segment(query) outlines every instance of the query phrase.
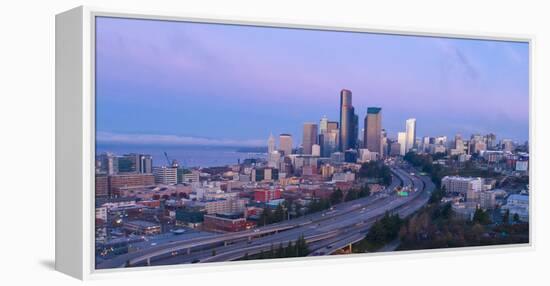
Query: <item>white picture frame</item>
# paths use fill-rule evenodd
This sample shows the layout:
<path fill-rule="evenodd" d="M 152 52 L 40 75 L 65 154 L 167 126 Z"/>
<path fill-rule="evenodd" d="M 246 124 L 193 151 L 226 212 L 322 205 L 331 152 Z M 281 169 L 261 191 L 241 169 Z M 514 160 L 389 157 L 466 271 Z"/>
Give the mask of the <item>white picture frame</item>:
<path fill-rule="evenodd" d="M 81 6 L 56 15 L 56 52 L 55 67 L 56 79 L 55 85 L 56 99 L 55 138 L 56 142 L 55 185 L 56 190 L 55 229 L 56 258 L 55 269 L 78 279 L 87 280 L 103 275 L 111 275 L 128 271 L 128 269 L 95 270 L 94 263 L 94 183 L 95 133 L 94 49 L 94 20 L 96 16 L 183 21 L 194 22 L 311 29 L 333 31 L 344 31 L 378 33 L 402 35 L 429 36 L 492 40 L 504 40 L 525 42 L 529 44 L 530 56 L 529 70 L 530 74 L 529 85 L 530 139 L 533 135 L 532 81 L 533 81 L 532 69 L 534 36 L 518 35 L 466 34 L 457 32 L 398 29 L 379 27 L 346 27 L 331 23 L 285 23 L 269 22 L 258 19 L 220 18 L 197 15 L 184 15 L 172 13 L 150 13 L 104 9 Z M 533 229 L 535 222 L 533 215 L 533 192 L 530 196 L 530 241 L 528 245 L 495 246 L 495 248 L 507 248 L 511 247 L 532 248 L 534 243 Z M 158 267 L 143 267 L 132 271 L 150 271 L 154 269 L 164 269 L 180 271 L 185 268 L 200 267 L 196 265 L 175 265 Z M 454 249 L 447 250 L 439 249 L 433 251 L 477 251 L 479 247 L 469 247 L 460 250 Z M 207 271 L 216 267 L 224 267 L 227 263 L 208 265 Z M 529 141 L 531 153 L 534 156 L 533 139 Z M 531 180 L 534 180 L 531 160 L 529 170 Z M 260 263 L 273 263 L 272 260 Z M 431 251 L 412 251 L 414 253 Z"/>

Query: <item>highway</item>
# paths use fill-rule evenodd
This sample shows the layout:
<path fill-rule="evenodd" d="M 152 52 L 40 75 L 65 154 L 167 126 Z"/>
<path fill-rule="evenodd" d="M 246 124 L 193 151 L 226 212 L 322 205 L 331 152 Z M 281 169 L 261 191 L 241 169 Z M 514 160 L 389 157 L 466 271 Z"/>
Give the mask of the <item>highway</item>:
<path fill-rule="evenodd" d="M 369 229 L 376 221 L 377 217 L 372 217 L 362 225 L 357 225 L 348 229 L 346 233 L 331 240 L 326 240 L 309 246 L 312 251 L 309 256 L 328 255 L 333 253 L 337 250 L 359 241 L 364 238 Z M 412 180 L 413 184 L 419 191 L 411 194 L 410 199 L 408 202 L 402 204 L 394 209 L 393 212 L 397 214 L 402 218 L 409 216 L 415 212 L 428 202 L 431 193 L 435 188 L 435 186 L 429 178 L 413 176 L 408 175 Z"/>
<path fill-rule="evenodd" d="M 279 234 L 270 236 L 255 242 L 247 246 L 240 245 L 231 249 L 216 249 L 216 256 L 211 256 L 200 260 L 200 262 L 218 262 L 235 260 L 241 258 L 246 254 L 250 255 L 262 251 L 269 251 L 273 245 L 276 249 L 282 240 L 284 246 L 290 241 L 296 240 L 298 236 L 303 235 L 308 243 L 311 251 L 311 256 L 324 255 L 328 255 L 339 249 L 363 239 L 367 231 L 377 219 L 384 215 L 385 211 L 392 211 L 399 214 L 402 217 L 406 217 L 423 206 L 429 200 L 429 194 L 434 187 L 430 180 L 426 178 L 422 179 L 398 169 L 393 171 L 403 182 L 404 186 L 413 186 L 420 191 L 411 194 L 410 197 L 405 198 L 392 195 L 369 206 L 356 206 L 355 210 L 341 216 L 332 218 L 322 223 L 304 228 L 293 229 Z M 321 234 L 326 234 L 325 238 L 321 239 Z"/>
<path fill-rule="evenodd" d="M 241 232 L 220 234 L 183 241 L 178 241 L 160 245 L 126 254 L 120 255 L 97 265 L 98 269 L 132 266 L 177 264 L 185 263 L 231 261 L 250 255 L 276 247 L 281 243 L 285 245 L 303 235 L 312 251 L 311 255 L 327 255 L 344 246 L 362 239 L 373 223 L 387 211 L 397 212 L 401 216 L 407 216 L 420 208 L 426 203 L 433 188 L 431 181 L 424 177 L 413 176 L 398 167 L 392 167 L 393 178 L 392 183 L 384 192 L 356 200 L 335 205 L 333 209 L 308 215 L 279 223 Z M 401 184 L 405 186 L 411 186 L 419 190 L 406 197 L 398 197 L 392 190 Z"/>

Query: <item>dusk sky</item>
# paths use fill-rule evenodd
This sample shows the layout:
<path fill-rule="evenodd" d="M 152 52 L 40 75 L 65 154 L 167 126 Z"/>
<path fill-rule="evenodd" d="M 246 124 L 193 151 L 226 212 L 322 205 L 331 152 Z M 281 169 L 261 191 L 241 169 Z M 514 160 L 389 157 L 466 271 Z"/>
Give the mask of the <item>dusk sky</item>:
<path fill-rule="evenodd" d="M 98 18 L 96 26 L 96 107 L 97 141 L 103 143 L 184 144 L 250 146 L 265 145 L 269 134 L 292 133 L 296 144 L 301 141 L 303 122 L 318 122 L 324 114 L 333 121 L 339 120 L 339 91 L 344 88 L 353 91 L 353 102 L 362 129 L 367 107 L 377 106 L 382 108 L 383 124 L 390 138 L 395 138 L 397 132 L 404 131 L 406 118 L 417 118 L 417 137 L 445 135 L 451 137 L 458 132 L 468 137 L 474 133 L 496 133 L 498 139 L 509 138 L 523 142 L 529 138 L 529 48 L 527 43 L 439 38 L 244 26 L 110 18 Z"/>

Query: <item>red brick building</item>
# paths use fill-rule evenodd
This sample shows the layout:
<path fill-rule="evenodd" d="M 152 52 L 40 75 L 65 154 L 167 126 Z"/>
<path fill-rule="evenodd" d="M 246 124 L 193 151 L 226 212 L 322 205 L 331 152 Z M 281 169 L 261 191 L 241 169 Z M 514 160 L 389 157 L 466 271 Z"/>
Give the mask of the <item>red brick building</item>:
<path fill-rule="evenodd" d="M 268 202 L 272 200 L 279 199 L 281 198 L 281 190 L 279 189 L 259 189 L 254 191 L 254 200 L 258 202 Z"/>
<path fill-rule="evenodd" d="M 96 175 L 95 180 L 95 196 L 98 197 L 106 197 L 109 195 L 109 191 L 108 176 L 106 175 Z"/>
<path fill-rule="evenodd" d="M 124 188 L 134 187 L 149 186 L 155 185 L 155 179 L 153 174 L 120 174 L 116 175 L 109 176 L 109 189 L 111 195 L 116 195 L 119 189 Z"/>

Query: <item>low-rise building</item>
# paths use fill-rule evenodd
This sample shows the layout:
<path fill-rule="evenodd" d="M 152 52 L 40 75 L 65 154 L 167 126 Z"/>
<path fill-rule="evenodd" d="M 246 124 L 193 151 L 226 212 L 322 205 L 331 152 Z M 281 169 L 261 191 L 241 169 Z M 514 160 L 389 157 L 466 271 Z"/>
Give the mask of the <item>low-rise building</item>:
<path fill-rule="evenodd" d="M 243 213 L 246 205 L 247 199 L 229 198 L 226 199 L 218 199 L 205 201 L 204 204 L 207 214 L 231 213 Z"/>
<path fill-rule="evenodd" d="M 204 218 L 203 229 L 212 231 L 229 232 L 234 232 L 241 231 L 253 228 L 256 225 L 252 222 L 248 221 L 242 217 L 236 217 L 229 215 L 225 215 L 220 214 L 216 215 L 205 215 Z"/>
<path fill-rule="evenodd" d="M 494 209 L 496 205 L 496 193 L 492 191 L 483 191 L 479 193 L 479 204 L 480 208 L 485 209 Z"/>
<path fill-rule="evenodd" d="M 442 179 L 441 183 L 445 188 L 446 191 L 450 193 L 458 193 L 466 196 L 469 192 L 473 194 L 482 190 L 482 179 L 480 178 L 467 177 L 451 176 L 447 176 Z"/>
<path fill-rule="evenodd" d="M 332 179 L 332 181 L 337 182 L 351 182 L 355 181 L 355 173 L 351 172 L 346 172 L 344 173 L 334 173 Z"/>
<path fill-rule="evenodd" d="M 176 185 L 178 182 L 178 171 L 177 167 L 171 167 L 163 166 L 161 167 L 156 167 L 153 169 L 153 173 L 155 181 L 155 183 L 159 184 L 172 185 Z"/>
<path fill-rule="evenodd" d="M 507 203 L 502 208 L 503 213 L 508 210 L 510 212 L 510 216 L 517 214 L 520 220 L 525 222 L 529 222 L 529 195 L 511 194 L 507 199 Z"/>
<path fill-rule="evenodd" d="M 195 170 L 194 170 L 189 173 L 183 174 L 182 177 L 182 181 L 188 183 L 199 182 L 200 178 L 200 172 Z"/>
<path fill-rule="evenodd" d="M 110 196 L 120 196 L 120 190 L 131 188 L 142 188 L 156 185 L 155 184 L 155 177 L 151 174 L 127 173 L 129 174 L 124 174 L 110 175 L 108 178 L 108 188 Z"/>
<path fill-rule="evenodd" d="M 134 221 L 129 221 L 124 223 L 123 225 L 123 229 L 127 232 L 131 233 L 149 235 L 158 234 L 161 232 L 161 228 L 159 224 L 147 221 L 139 220 L 132 220 Z"/>
<path fill-rule="evenodd" d="M 264 203 L 273 200 L 281 198 L 281 190 L 277 188 L 273 188 L 275 189 L 256 189 L 254 192 L 254 200 L 257 202 L 262 202 Z"/>

